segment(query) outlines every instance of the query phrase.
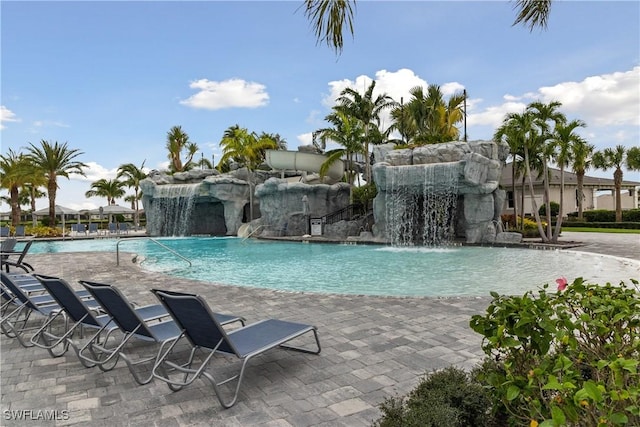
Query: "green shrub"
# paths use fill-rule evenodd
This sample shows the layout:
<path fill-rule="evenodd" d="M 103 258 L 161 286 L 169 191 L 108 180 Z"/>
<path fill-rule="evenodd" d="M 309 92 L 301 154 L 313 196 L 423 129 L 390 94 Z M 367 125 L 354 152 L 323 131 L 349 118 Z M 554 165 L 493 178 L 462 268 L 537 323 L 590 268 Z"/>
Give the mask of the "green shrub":
<path fill-rule="evenodd" d="M 550 203 L 550 208 L 551 214 L 554 218 L 555 217 L 559 214 L 560 207 L 559 203 L 552 201 Z M 542 204 L 539 209 L 539 215 L 544 216 L 546 216 L 546 204 Z"/>
<path fill-rule="evenodd" d="M 484 380 L 492 388 L 493 407 L 509 413 L 509 425 L 554 426 L 581 426 L 640 425 L 640 378 L 638 370 L 640 355 L 640 297 L 637 280 L 632 279 L 635 289 L 622 283 L 618 286 L 587 284 L 579 277 L 563 291 L 547 292 L 547 285 L 535 295 L 530 291 L 521 296 L 501 296 L 495 293 L 485 315 L 474 315 L 470 323 L 472 329 L 484 336 L 483 350 L 496 363 L 492 372 L 485 373 Z"/>
<path fill-rule="evenodd" d="M 458 427 L 489 426 L 494 425 L 490 412 L 490 406 L 491 400 L 485 387 L 476 380 L 473 375 L 454 367 L 449 367 L 441 371 L 434 372 L 424 377 L 415 389 L 405 397 L 388 398 L 380 407 L 384 415 L 373 424 L 379 427 L 439 427 L 443 426 Z"/>
<path fill-rule="evenodd" d="M 375 184 L 371 183 L 363 186 L 357 187 L 352 187 L 352 196 L 354 204 L 359 204 L 363 206 L 368 209 L 371 205 L 372 200 L 376 197 L 377 193 L 377 188 Z"/>

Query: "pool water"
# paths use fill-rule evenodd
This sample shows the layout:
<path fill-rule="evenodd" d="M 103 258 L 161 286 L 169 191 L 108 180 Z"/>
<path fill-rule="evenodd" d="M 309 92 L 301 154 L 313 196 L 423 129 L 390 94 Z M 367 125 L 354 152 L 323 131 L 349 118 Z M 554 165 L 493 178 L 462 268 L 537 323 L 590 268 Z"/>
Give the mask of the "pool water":
<path fill-rule="evenodd" d="M 626 259 L 572 251 L 471 247 L 428 248 L 422 247 L 403 248 L 377 245 L 321 244 L 291 242 L 276 242 L 230 238 L 161 238 L 157 240 L 191 261 L 192 266 L 149 240 L 141 239 L 120 239 L 120 262 L 131 262 L 131 256 L 122 252 L 138 253 L 142 268 L 180 277 L 218 283 L 292 291 L 393 296 L 488 296 L 490 292 L 520 294 L 548 283 L 555 290 L 555 279 L 563 275 L 570 281 L 580 276 L 594 283 L 617 283 L 640 277 L 640 264 Z M 95 239 L 73 241 L 37 242 L 32 245 L 32 253 L 92 251 L 107 251 L 115 253 L 117 239 Z"/>

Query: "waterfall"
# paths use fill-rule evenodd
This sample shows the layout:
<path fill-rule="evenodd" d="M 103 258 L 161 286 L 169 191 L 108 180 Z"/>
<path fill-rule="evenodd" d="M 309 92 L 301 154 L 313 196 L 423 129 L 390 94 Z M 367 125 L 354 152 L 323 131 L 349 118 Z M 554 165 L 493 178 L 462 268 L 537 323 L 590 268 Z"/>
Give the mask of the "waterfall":
<path fill-rule="evenodd" d="M 168 185 L 157 185 L 152 204 L 147 215 L 147 228 L 150 235 L 159 236 L 183 236 L 189 234 L 191 215 L 195 198 L 199 184 L 172 184 Z"/>
<path fill-rule="evenodd" d="M 386 235 L 392 245 L 399 246 L 409 246 L 420 245 L 435 246 L 445 244 L 451 240 L 455 233 L 455 223 L 458 192 L 458 162 L 391 167 L 387 168 L 386 193 Z"/>

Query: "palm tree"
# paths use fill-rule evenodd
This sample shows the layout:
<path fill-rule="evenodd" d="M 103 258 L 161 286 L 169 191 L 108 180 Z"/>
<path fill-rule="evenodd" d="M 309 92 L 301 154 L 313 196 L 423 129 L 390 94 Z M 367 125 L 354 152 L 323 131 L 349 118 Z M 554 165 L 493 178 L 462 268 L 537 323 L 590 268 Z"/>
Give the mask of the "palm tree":
<path fill-rule="evenodd" d="M 132 207 L 135 211 L 134 216 L 134 222 L 137 226 L 139 223 L 139 201 L 142 196 L 140 189 L 140 181 L 146 178 L 147 174 L 143 170 L 146 160 L 144 160 L 139 168 L 132 163 L 128 163 L 120 165 L 115 179 L 121 180 L 124 186 L 134 189 L 133 201 L 132 202 Z"/>
<path fill-rule="evenodd" d="M 585 173 L 591 165 L 591 156 L 595 149 L 593 145 L 589 144 L 582 139 L 574 141 L 572 148 L 572 166 L 573 172 L 576 174 L 577 188 L 578 221 L 584 221 L 583 210 L 583 185 Z"/>
<path fill-rule="evenodd" d="M 332 141 L 342 146 L 342 148 L 331 150 L 326 153 L 327 158 L 321 166 L 320 171 L 321 176 L 325 175 L 333 163 L 343 158 L 346 159 L 347 166 L 346 179 L 348 183 L 353 184 L 356 173 L 353 168 L 355 154 L 364 154 L 365 150 L 363 143 L 364 130 L 361 121 L 353 116 L 338 108 L 334 107 L 334 111 L 324 118 L 334 126 L 318 130 L 318 135 L 324 145 L 328 141 Z"/>
<path fill-rule="evenodd" d="M 363 95 L 351 88 L 344 89 L 336 100 L 337 104 L 334 110 L 343 112 L 353 117 L 361 123 L 363 143 L 363 152 L 365 163 L 365 179 L 367 183 L 371 183 L 371 166 L 369 160 L 369 151 L 370 135 L 375 133 L 380 134 L 380 114 L 384 109 L 393 107 L 396 103 L 386 93 L 380 94 L 374 98 L 373 93 L 377 82 L 373 79 Z"/>
<path fill-rule="evenodd" d="M 341 52 L 343 48 L 343 26 L 347 28 L 350 33 L 354 35 L 353 23 L 356 0 L 304 0 L 305 16 L 311 23 L 318 43 L 325 43 L 337 53 Z M 516 20 L 513 25 L 522 24 L 528 26 L 532 30 L 537 27 L 546 28 L 552 0 L 517 0 L 514 8 L 517 12 Z"/>
<path fill-rule="evenodd" d="M 552 141 L 558 148 L 556 155 L 556 162 L 560 167 L 560 178 L 561 176 L 559 209 L 552 241 L 557 243 L 562 223 L 564 198 L 565 170 L 573 160 L 574 151 L 573 148 L 576 144 L 583 144 L 584 140 L 574 132 L 577 128 L 587 126 L 583 121 L 575 119 L 567 123 L 560 123 L 556 125 Z"/>
<path fill-rule="evenodd" d="M 398 129 L 402 127 L 407 139 L 407 143 L 414 145 L 431 144 L 452 141 L 460 137 L 460 132 L 456 125 L 464 120 L 463 106 L 465 97 L 463 93 L 454 94 L 446 101 L 439 85 L 432 84 L 427 87 L 427 93 L 420 85 L 409 90 L 412 97 L 407 105 L 401 107 L 401 114 L 396 103 L 395 117 L 403 116 L 404 120 L 400 123 L 396 123 L 394 127 Z"/>
<path fill-rule="evenodd" d="M 75 159 L 84 153 L 77 149 L 70 149 L 65 141 L 62 145 L 56 141 L 52 143 L 41 139 L 39 147 L 30 142 L 27 155 L 37 173 L 45 176 L 47 183 L 47 191 L 49 202 L 49 223 L 55 226 L 56 220 L 55 211 L 56 199 L 56 195 L 58 187 L 57 178 L 61 176 L 68 179 L 70 174 L 77 174 L 85 177 L 84 169 L 87 165 Z"/>
<path fill-rule="evenodd" d="M 224 133 L 220 145 L 223 149 L 223 154 L 217 166 L 221 169 L 232 160 L 247 168 L 249 172 L 250 221 L 253 221 L 253 172 L 265 159 L 265 150 L 270 149 L 278 149 L 277 143 L 266 134 L 263 133 L 260 137 L 254 132 L 250 132 L 245 128 L 240 128 L 238 124 L 228 128 Z"/>
<path fill-rule="evenodd" d="M 625 163 L 626 147 L 619 145 L 614 148 L 607 148 L 602 151 L 594 152 L 593 159 L 593 164 L 595 168 L 605 170 L 605 171 L 611 168 L 615 168 L 614 175 L 615 199 L 615 214 L 616 222 L 622 222 L 621 191 L 621 187 L 623 179 L 623 174 L 622 167 Z"/>
<path fill-rule="evenodd" d="M 87 198 L 92 197 L 105 197 L 107 200 L 107 205 L 115 204 L 115 199 L 125 195 L 125 190 L 123 189 L 124 183 L 116 179 L 110 180 L 104 179 L 100 179 L 91 183 L 91 189 L 84 193 Z"/>
<path fill-rule="evenodd" d="M 512 187 L 514 220 L 517 227 L 518 211 L 516 197 L 516 184 L 517 166 L 522 163 L 518 159 L 522 159 L 523 154 L 524 142 L 521 138 L 521 135 L 515 127 L 506 122 L 505 122 L 495 131 L 493 138 L 496 141 L 503 141 L 509 146 L 511 158 Z"/>
<path fill-rule="evenodd" d="M 553 237 L 551 219 L 550 198 L 548 161 L 554 157 L 556 148 L 553 141 L 553 135 L 555 127 L 566 122 L 566 116 L 557 110 L 562 104 L 557 101 L 553 101 L 547 104 L 540 102 L 533 102 L 527 106 L 527 111 L 534 115 L 534 124 L 539 130 L 538 143 L 542 156 L 542 170 L 544 182 L 544 196 L 545 210 L 547 219 L 546 236 L 547 240 L 553 241 Z"/>
<path fill-rule="evenodd" d="M 28 158 L 23 154 L 14 152 L 10 147 L 5 155 L 0 155 L 0 184 L 2 188 L 6 188 L 9 193 L 9 203 L 11 207 L 11 224 L 15 226 L 19 224 L 21 215 L 20 208 L 20 190 L 30 181 L 31 175 L 30 164 Z"/>
<path fill-rule="evenodd" d="M 189 141 L 189 137 L 187 133 L 183 131 L 180 126 L 173 126 L 167 134 L 167 140 L 166 147 L 168 151 L 168 157 L 170 161 L 170 171 L 173 173 L 187 171 L 191 169 L 195 166 L 193 159 L 194 155 L 199 151 L 197 144 Z M 186 150 L 186 158 L 183 163 L 182 154 L 183 150 Z"/>

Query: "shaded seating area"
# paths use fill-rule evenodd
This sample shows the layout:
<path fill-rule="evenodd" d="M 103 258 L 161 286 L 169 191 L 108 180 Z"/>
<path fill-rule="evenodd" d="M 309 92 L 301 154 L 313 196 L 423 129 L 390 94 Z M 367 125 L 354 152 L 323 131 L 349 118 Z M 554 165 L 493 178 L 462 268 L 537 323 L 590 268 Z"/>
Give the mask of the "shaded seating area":
<path fill-rule="evenodd" d="M 21 250 L 14 250 L 17 242 L 16 239 L 8 239 L 3 242 L 8 242 L 2 249 L 0 257 L 2 267 L 6 272 L 10 272 L 10 267 L 20 268 L 26 272 L 33 272 L 34 268 L 28 263 L 24 261 L 24 259 L 33 243 L 33 239 L 26 242 Z M 13 246 L 10 250 L 11 244 Z"/>
<path fill-rule="evenodd" d="M 153 368 L 153 376 L 167 383 L 172 390 L 176 391 L 192 383 L 197 379 L 204 377 L 209 380 L 219 401 L 224 408 L 230 408 L 236 403 L 247 364 L 252 358 L 277 347 L 314 354 L 319 354 L 321 350 L 316 326 L 274 319 L 267 319 L 227 332 L 203 299 L 197 295 L 159 290 L 152 290 L 168 310 L 181 331 L 178 337 L 174 339 L 167 351 L 163 353 Z M 226 354 L 238 359 L 242 363 L 239 372 L 220 381 L 206 369 L 217 352 Z M 184 338 L 191 348 L 187 363 L 176 363 L 172 358 L 175 347 Z M 311 332 L 315 341 L 315 348 L 311 349 L 284 344 Z M 236 380 L 235 389 L 229 399 L 224 398 L 221 387 Z M 199 352 L 203 353 L 203 359 L 197 367 L 193 365 Z"/>

